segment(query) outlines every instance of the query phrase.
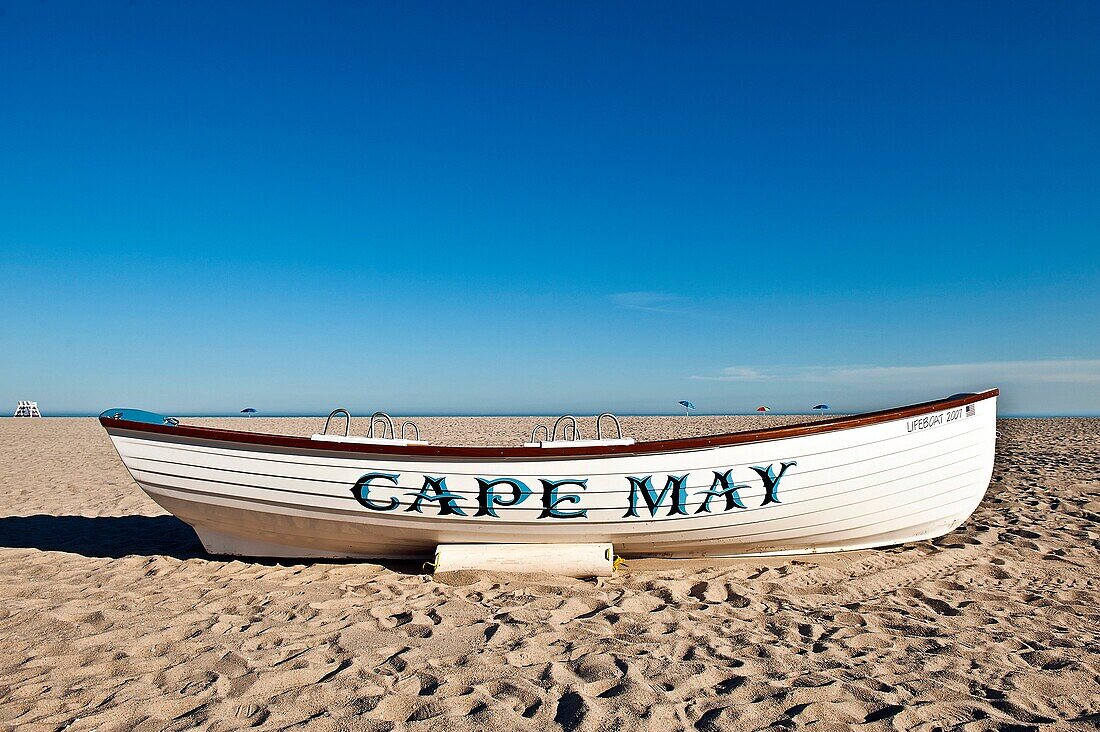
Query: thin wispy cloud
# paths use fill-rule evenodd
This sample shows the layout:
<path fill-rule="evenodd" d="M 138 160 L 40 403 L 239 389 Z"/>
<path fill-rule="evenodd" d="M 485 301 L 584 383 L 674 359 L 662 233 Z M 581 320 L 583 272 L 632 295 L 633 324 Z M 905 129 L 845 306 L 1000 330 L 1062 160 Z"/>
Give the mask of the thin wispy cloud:
<path fill-rule="evenodd" d="M 722 371 L 721 375 L 711 376 L 692 376 L 693 379 L 727 381 L 755 381 L 780 378 L 775 372 L 748 367 L 728 367 Z"/>
<path fill-rule="evenodd" d="M 683 312 L 687 303 L 687 299 L 673 294 L 654 291 L 633 291 L 627 292 L 614 293 L 608 296 L 609 301 L 616 306 L 625 309 L 670 313 Z"/>
<path fill-rule="evenodd" d="M 994 361 L 947 364 L 908 366 L 847 365 L 843 366 L 752 367 L 731 366 L 714 375 L 691 375 L 690 379 L 708 381 L 752 382 L 769 380 L 810 383 L 905 385 L 916 383 L 949 380 L 972 382 L 981 381 L 992 386 L 997 382 L 1059 383 L 1068 384 L 1100 384 L 1100 360 L 1086 359 L 1049 359 L 1043 360 Z"/>

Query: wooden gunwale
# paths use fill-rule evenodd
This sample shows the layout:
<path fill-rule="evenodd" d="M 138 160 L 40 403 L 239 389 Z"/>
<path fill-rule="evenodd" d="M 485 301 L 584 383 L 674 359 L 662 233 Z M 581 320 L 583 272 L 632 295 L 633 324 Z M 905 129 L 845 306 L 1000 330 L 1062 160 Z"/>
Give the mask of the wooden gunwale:
<path fill-rule="evenodd" d="M 930 401 L 912 405 L 795 425 L 780 426 L 716 435 L 651 441 L 622 445 L 552 448 L 530 447 L 418 445 L 407 446 L 324 442 L 302 437 L 183 425 L 172 426 L 101 417 L 100 422 L 109 433 L 122 431 L 154 434 L 213 442 L 287 449 L 298 452 L 360 454 L 413 458 L 504 459 L 558 459 L 624 456 L 679 452 L 805 436 L 839 431 L 913 417 L 972 404 L 998 396 L 999 390 L 995 388 L 983 392 Z"/>

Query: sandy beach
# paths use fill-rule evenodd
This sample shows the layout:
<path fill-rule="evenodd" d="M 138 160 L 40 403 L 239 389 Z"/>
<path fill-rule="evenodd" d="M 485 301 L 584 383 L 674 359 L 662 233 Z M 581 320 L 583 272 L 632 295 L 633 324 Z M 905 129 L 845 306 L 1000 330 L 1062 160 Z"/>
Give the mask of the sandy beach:
<path fill-rule="evenodd" d="M 875 551 L 775 559 L 633 560 L 613 578 L 586 581 L 465 573 L 436 580 L 416 563 L 281 563 L 207 557 L 190 528 L 165 513 L 135 486 L 94 418 L 0 419 L 0 730 L 314 729 L 319 730 L 500 730 L 761 729 L 765 728 L 973 730 L 1097 729 L 1100 718 L 1100 419 L 1001 420 L 996 470 L 985 500 L 964 527 L 938 540 Z M 516 444 L 529 432 L 535 418 L 435 418 L 418 420 L 427 439 L 473 444 Z M 770 417 L 625 418 L 625 430 L 636 438 L 705 434 L 806 418 Z M 319 431 L 323 419 L 188 419 L 199 424 L 300 434 Z"/>

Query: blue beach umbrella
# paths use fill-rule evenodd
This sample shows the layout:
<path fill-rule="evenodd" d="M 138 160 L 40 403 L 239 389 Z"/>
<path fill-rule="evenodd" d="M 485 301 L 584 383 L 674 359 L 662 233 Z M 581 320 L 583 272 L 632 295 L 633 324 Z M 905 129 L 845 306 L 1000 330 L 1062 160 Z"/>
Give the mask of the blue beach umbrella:
<path fill-rule="evenodd" d="M 689 415 L 690 410 L 695 410 L 696 408 L 692 402 L 684 400 L 682 400 L 677 403 L 685 408 L 685 416 Z"/>
<path fill-rule="evenodd" d="M 811 408 L 820 413 L 831 408 L 825 404 L 819 404 Z"/>
<path fill-rule="evenodd" d="M 257 410 L 254 408 L 249 407 L 241 410 L 241 413 L 244 414 L 248 415 L 250 418 Z"/>

